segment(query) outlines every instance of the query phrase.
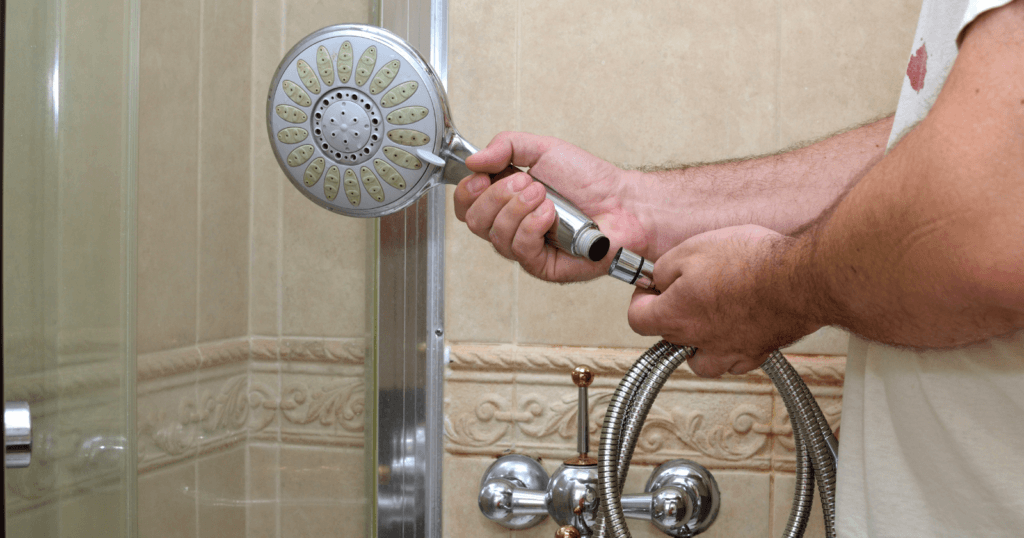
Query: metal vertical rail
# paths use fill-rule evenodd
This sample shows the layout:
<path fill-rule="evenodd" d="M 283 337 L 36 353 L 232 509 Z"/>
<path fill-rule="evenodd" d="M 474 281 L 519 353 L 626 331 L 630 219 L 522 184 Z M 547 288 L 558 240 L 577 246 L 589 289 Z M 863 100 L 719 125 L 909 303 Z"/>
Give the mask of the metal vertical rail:
<path fill-rule="evenodd" d="M 377 365 L 376 514 L 373 531 L 376 536 L 441 538 L 441 485 L 443 378 L 443 334 L 445 189 L 432 190 L 407 210 L 379 219 L 376 305 L 377 323 L 374 332 Z M 382 0 L 379 6 L 379 24 L 405 39 L 428 59 L 444 82 L 447 74 L 447 5 L 445 0 Z"/>

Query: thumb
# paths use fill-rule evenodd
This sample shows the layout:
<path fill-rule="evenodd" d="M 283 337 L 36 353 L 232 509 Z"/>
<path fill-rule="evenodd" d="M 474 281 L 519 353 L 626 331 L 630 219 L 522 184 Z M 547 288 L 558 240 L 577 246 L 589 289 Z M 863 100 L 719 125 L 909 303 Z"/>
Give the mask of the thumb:
<path fill-rule="evenodd" d="M 663 322 L 665 318 L 663 311 L 666 297 L 638 288 L 633 294 L 628 311 L 628 322 L 633 331 L 643 336 L 662 336 L 664 327 Z"/>
<path fill-rule="evenodd" d="M 558 140 L 553 138 L 518 132 L 503 132 L 494 137 L 486 148 L 467 158 L 466 164 L 472 171 L 494 174 L 498 173 L 505 169 L 510 163 L 522 167 L 532 167 Z"/>

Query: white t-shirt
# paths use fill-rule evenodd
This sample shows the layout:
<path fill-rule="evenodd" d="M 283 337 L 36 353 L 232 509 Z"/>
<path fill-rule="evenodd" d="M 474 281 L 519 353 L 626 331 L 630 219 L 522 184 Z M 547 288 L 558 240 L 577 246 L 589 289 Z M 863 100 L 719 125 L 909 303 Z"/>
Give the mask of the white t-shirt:
<path fill-rule="evenodd" d="M 914 352 L 851 338 L 846 372 L 837 484 L 837 532 L 839 537 L 965 537 L 1024 536 L 1024 331 L 1012 337 L 997 339 L 958 350 Z M 961 31 L 984 11 L 1008 4 L 1010 0 L 982 1 L 960 0 L 944 1 L 924 0 L 890 140 L 890 147 L 929 112 L 955 59 Z"/>

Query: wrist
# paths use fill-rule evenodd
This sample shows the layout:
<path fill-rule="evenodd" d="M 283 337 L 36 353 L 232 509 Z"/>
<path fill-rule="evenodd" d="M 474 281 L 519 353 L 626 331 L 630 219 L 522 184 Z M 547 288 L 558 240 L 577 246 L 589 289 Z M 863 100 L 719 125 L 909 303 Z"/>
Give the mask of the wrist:
<path fill-rule="evenodd" d="M 816 263 L 814 244 L 810 237 L 793 238 L 786 236 L 780 236 L 772 239 L 765 265 L 769 272 L 767 289 L 778 313 L 801 337 L 833 323 L 829 315 L 831 302 Z"/>
<path fill-rule="evenodd" d="M 638 223 L 645 245 L 643 252 L 637 251 L 647 259 L 656 260 L 668 251 L 692 236 L 712 229 L 702 229 L 692 226 L 691 222 L 695 217 L 694 210 L 686 206 L 695 198 L 684 191 L 689 180 L 686 176 L 687 169 L 678 170 L 646 172 L 635 170 L 625 172 L 621 196 L 623 210 L 634 216 Z"/>

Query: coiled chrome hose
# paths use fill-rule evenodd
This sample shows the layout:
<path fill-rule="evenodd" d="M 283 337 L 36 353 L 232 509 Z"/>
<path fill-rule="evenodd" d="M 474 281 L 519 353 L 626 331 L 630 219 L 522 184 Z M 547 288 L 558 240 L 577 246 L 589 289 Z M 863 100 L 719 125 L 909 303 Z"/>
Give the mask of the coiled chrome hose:
<path fill-rule="evenodd" d="M 600 438 L 598 460 L 600 511 L 595 531 L 597 537 L 630 537 L 620 501 L 621 492 L 642 425 L 657 395 L 673 371 L 696 352 L 696 348 L 674 345 L 663 340 L 646 351 L 626 373 L 612 397 L 606 413 Z M 791 420 L 797 457 L 794 502 L 784 534 L 784 538 L 797 538 L 803 535 L 811 508 L 814 481 L 816 476 L 821 496 L 827 538 L 834 538 L 836 451 L 837 442 L 807 386 L 780 352 L 774 351 L 762 367 L 781 394 Z M 705 529 L 690 529 L 694 534 Z"/>

